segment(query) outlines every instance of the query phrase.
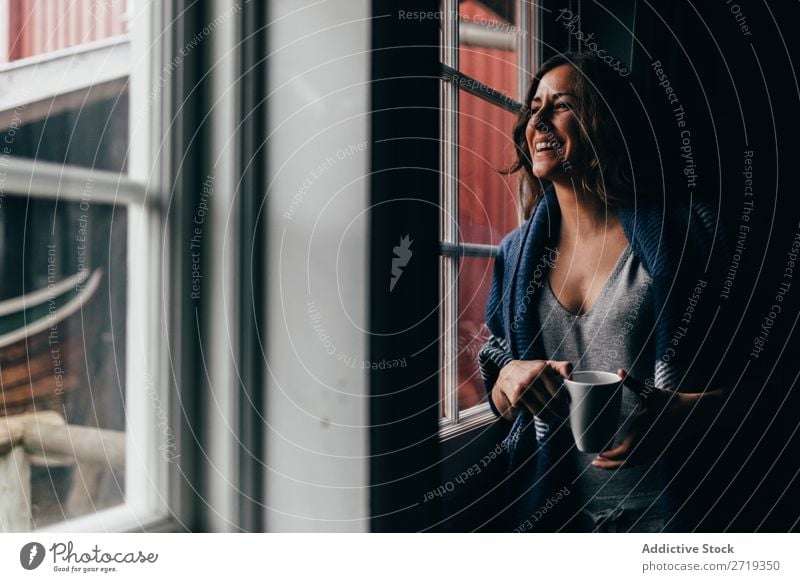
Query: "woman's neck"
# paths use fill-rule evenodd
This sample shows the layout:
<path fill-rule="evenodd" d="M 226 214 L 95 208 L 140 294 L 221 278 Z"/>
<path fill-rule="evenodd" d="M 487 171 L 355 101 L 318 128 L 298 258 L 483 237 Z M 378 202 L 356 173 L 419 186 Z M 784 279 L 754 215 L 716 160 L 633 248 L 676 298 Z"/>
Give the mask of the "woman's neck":
<path fill-rule="evenodd" d="M 597 196 L 580 188 L 577 184 L 554 183 L 555 191 L 561 214 L 561 240 L 574 240 L 578 238 L 585 238 L 603 234 L 610 229 L 620 227 L 620 219 L 615 209 L 602 202 Z"/>

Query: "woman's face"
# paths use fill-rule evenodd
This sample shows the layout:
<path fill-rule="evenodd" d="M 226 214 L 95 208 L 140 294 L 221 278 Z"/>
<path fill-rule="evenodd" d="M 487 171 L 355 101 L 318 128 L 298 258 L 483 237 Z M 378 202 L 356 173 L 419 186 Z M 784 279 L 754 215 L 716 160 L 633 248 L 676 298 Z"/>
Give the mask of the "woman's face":
<path fill-rule="evenodd" d="M 578 104 L 575 90 L 577 73 L 573 67 L 565 64 L 554 68 L 543 76 L 529 105 L 531 109 L 531 117 L 526 130 L 526 137 L 531 157 L 533 175 L 541 179 L 557 180 L 573 173 L 583 157 L 580 143 L 579 122 L 573 110 Z"/>

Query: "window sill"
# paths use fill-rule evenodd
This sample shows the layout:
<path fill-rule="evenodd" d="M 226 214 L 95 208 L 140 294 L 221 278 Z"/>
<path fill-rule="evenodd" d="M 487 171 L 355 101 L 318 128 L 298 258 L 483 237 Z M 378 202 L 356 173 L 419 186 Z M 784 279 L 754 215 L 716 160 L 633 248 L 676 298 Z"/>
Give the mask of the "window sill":
<path fill-rule="evenodd" d="M 441 419 L 439 433 L 440 441 L 442 441 L 459 436 L 470 431 L 490 424 L 498 419 L 489 407 L 488 403 L 484 403 L 473 407 L 459 413 L 459 419 L 456 423 L 448 419 Z"/>
<path fill-rule="evenodd" d="M 119 506 L 106 509 L 98 512 L 52 524 L 37 529 L 35 533 L 70 533 L 93 532 L 170 532 L 185 531 L 185 527 L 181 527 L 166 511 L 138 511 L 124 504 Z"/>

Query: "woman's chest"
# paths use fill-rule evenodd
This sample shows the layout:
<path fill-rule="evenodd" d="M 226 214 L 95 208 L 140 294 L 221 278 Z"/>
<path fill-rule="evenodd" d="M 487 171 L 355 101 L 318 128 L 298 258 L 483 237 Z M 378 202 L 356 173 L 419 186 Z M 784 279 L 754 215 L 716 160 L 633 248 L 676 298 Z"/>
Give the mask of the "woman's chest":
<path fill-rule="evenodd" d="M 653 373 L 654 361 L 653 339 L 655 335 L 652 292 L 652 279 L 630 249 L 626 249 L 608 279 L 604 288 L 589 311 L 580 315 L 575 315 L 566 310 L 555 296 L 549 285 L 543 287 L 537 297 L 535 313 L 545 352 L 549 358 L 572 361 L 577 369 L 615 371 L 620 367 L 647 377 Z"/>
<path fill-rule="evenodd" d="M 590 311 L 599 298 L 608 282 L 618 269 L 620 262 L 625 260 L 628 247 L 628 241 L 621 232 L 596 240 L 584 241 L 580 244 L 560 246 L 559 259 L 553 266 L 549 273 L 550 286 L 559 302 L 567 311 L 575 315 L 583 314 Z"/>

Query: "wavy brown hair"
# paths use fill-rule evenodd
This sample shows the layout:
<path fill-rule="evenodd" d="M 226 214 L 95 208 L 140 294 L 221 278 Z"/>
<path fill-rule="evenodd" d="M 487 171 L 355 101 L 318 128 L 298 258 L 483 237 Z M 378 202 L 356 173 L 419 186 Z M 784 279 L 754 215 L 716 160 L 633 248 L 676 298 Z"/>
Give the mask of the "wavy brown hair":
<path fill-rule="evenodd" d="M 531 158 L 525 130 L 531 118 L 530 104 L 544 75 L 559 66 L 569 64 L 576 72 L 576 107 L 572 109 L 579 121 L 581 149 L 587 153 L 587 159 L 577 162 L 585 168 L 576 175 L 578 186 L 593 194 L 604 204 L 621 207 L 630 201 L 633 191 L 633 174 L 630 156 L 631 140 L 624 137 L 630 134 L 625 118 L 639 106 L 633 101 L 629 86 L 623 78 L 592 53 L 562 53 L 548 59 L 533 77 L 527 90 L 523 108 L 513 128 L 513 137 L 518 158 L 505 174 L 520 172 L 519 197 L 524 218 L 528 218 L 549 182 L 533 176 Z"/>

